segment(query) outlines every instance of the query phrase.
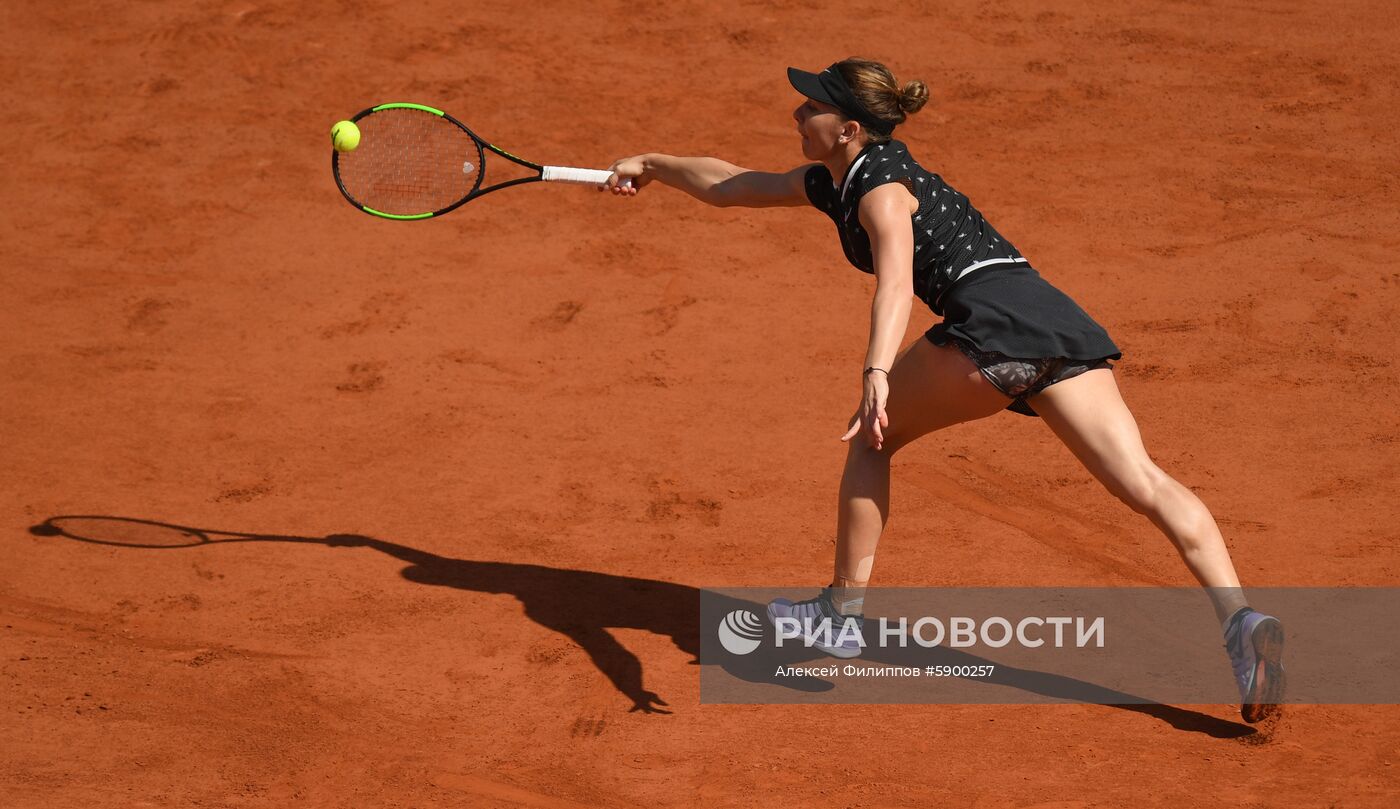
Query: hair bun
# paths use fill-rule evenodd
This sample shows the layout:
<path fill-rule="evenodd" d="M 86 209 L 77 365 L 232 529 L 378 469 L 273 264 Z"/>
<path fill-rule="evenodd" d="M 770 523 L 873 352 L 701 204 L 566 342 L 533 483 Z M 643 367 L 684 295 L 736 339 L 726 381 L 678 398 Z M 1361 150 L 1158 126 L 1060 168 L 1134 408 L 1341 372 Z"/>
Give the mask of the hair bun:
<path fill-rule="evenodd" d="M 903 88 L 898 94 L 898 104 L 900 108 L 906 115 L 918 112 L 927 103 L 929 96 L 927 85 L 923 81 L 915 80 L 905 84 Z"/>

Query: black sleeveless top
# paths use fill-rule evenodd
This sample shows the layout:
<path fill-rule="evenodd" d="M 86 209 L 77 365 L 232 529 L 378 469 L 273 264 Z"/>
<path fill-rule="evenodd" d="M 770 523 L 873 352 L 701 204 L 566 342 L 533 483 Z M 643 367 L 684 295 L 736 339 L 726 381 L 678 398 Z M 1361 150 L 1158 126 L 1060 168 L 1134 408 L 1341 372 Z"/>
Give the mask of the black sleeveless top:
<path fill-rule="evenodd" d="M 840 187 L 835 186 L 826 165 L 816 164 L 806 174 L 806 194 L 813 205 L 827 214 L 836 225 L 846 257 L 858 270 L 874 273 L 869 236 L 859 222 L 859 206 L 865 194 L 889 182 L 900 182 L 918 201 L 918 211 L 912 215 L 914 242 L 914 286 L 916 295 L 942 316 L 944 298 L 955 282 L 985 268 L 1028 263 L 1018 250 L 991 226 L 960 192 L 918 164 L 901 141 L 869 145 L 854 159 Z"/>
<path fill-rule="evenodd" d="M 913 274 L 915 294 L 945 320 L 928 331 L 927 338 L 942 346 L 950 336 L 966 340 L 979 349 L 1024 359 L 1059 357 L 1081 360 L 1118 359 L 1122 354 L 1104 329 L 1060 290 L 1047 283 L 1014 246 L 985 220 L 964 195 L 921 166 L 901 141 L 867 145 L 852 163 L 838 187 L 823 163 L 811 166 L 805 176 L 805 191 L 811 204 L 835 222 L 847 260 L 863 272 L 874 273 L 869 236 L 859 222 L 859 207 L 864 195 L 886 183 L 899 182 L 918 200 L 918 211 L 911 216 L 914 240 Z"/>

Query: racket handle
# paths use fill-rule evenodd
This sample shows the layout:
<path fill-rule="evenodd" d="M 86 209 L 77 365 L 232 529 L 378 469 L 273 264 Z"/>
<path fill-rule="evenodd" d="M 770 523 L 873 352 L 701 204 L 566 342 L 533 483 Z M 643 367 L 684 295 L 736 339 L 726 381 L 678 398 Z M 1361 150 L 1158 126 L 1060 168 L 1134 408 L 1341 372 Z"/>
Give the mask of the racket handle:
<path fill-rule="evenodd" d="M 543 166 L 542 171 L 542 179 L 547 182 L 561 182 L 583 184 L 599 186 L 604 185 L 612 175 L 611 171 L 555 166 Z M 623 181 L 622 185 L 630 188 L 631 182 L 630 178 Z"/>

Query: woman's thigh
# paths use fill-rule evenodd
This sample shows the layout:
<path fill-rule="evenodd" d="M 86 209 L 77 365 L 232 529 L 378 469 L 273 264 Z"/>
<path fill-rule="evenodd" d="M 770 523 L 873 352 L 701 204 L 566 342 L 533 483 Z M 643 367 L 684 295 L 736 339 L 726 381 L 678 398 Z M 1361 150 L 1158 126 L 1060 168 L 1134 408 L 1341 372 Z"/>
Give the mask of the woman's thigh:
<path fill-rule="evenodd" d="M 1145 448 L 1136 422 L 1121 396 L 1112 370 L 1099 368 L 1051 385 L 1027 400 L 1043 420 L 1081 462 L 1114 494 L 1136 509 L 1148 504 L 1163 475 L 1151 460 Z"/>
<path fill-rule="evenodd" d="M 1006 408 L 1011 400 L 992 385 L 970 359 L 952 345 L 938 346 L 922 337 L 906 351 L 894 365 L 889 374 L 890 393 L 886 408 L 890 426 L 884 430 L 886 450 L 892 452 L 924 435 L 949 426 L 990 416 Z"/>

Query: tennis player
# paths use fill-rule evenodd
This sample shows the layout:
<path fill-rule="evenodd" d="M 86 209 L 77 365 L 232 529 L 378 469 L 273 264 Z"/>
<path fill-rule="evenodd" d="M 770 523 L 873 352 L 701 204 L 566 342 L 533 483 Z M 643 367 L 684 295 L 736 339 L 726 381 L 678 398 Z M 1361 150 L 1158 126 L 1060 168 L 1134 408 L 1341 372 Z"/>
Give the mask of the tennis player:
<path fill-rule="evenodd" d="M 616 161 L 607 187 L 614 195 L 633 196 L 654 181 L 677 188 L 712 206 L 813 206 L 832 220 L 849 263 L 877 277 L 859 403 L 842 440 L 850 442 L 840 487 L 834 579 L 814 600 L 795 603 L 781 599 L 769 605 L 770 618 L 860 620 L 878 542 L 888 516 L 891 456 L 923 435 L 1007 409 L 1043 420 L 1108 491 L 1153 522 L 1173 543 L 1214 604 L 1240 692 L 1243 718 L 1253 723 L 1273 713 L 1283 694 L 1282 628 L 1278 620 L 1248 607 L 1224 540 L 1209 510 L 1193 493 L 1153 463 L 1117 387 L 1111 363 L 1122 355 L 1106 331 L 1073 301 L 1042 278 L 1027 259 L 957 191 L 918 162 L 905 144 L 891 137 L 896 127 L 925 105 L 929 92 L 922 81 L 899 84 L 883 63 L 851 57 L 816 74 L 789 68 L 789 81 L 804 98 L 793 114 L 806 163 L 786 173 L 755 172 L 715 158 L 643 154 Z M 899 352 L 915 296 L 944 320 Z M 827 654 L 850 658 L 860 653 L 859 643 L 848 638 L 819 645 Z"/>

